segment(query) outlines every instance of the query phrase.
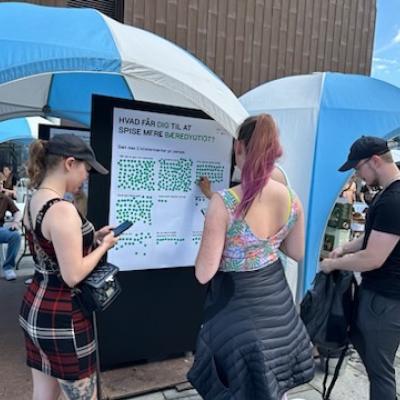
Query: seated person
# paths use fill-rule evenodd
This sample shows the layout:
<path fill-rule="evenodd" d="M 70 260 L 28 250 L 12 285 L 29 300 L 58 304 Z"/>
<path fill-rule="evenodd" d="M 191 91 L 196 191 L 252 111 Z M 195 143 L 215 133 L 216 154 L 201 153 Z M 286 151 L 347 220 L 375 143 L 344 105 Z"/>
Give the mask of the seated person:
<path fill-rule="evenodd" d="M 4 193 L 11 198 L 15 200 L 16 198 L 16 189 L 17 179 L 15 178 L 11 164 L 3 164 L 2 171 L 2 175 L 4 176 L 3 187 L 3 193 Z"/>
<path fill-rule="evenodd" d="M 15 267 L 16 257 L 20 247 L 21 239 L 21 235 L 19 231 L 21 218 L 21 212 L 10 197 L 3 193 L 0 193 L 0 243 L 2 244 L 7 243 L 7 251 L 3 266 L 3 275 L 5 280 L 10 281 L 16 279 Z M 4 227 L 4 223 L 6 211 L 10 211 L 14 217 L 11 223 L 7 223 L 8 227 Z"/>

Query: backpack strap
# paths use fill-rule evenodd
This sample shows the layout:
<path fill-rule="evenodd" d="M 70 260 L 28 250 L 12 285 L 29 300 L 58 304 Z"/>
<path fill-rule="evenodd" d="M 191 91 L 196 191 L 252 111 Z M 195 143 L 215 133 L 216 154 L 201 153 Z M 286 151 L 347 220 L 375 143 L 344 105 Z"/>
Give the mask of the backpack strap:
<path fill-rule="evenodd" d="M 349 346 L 348 342 L 343 349 L 340 355 L 337 363 L 335 369 L 333 376 L 328 388 L 326 386 L 329 373 L 329 362 L 331 358 L 330 359 L 329 353 L 326 358 L 325 369 L 325 373 L 323 383 L 323 388 L 322 399 L 325 400 L 330 400 L 330 396 L 333 389 L 338 378 L 340 370 L 347 352 Z"/>

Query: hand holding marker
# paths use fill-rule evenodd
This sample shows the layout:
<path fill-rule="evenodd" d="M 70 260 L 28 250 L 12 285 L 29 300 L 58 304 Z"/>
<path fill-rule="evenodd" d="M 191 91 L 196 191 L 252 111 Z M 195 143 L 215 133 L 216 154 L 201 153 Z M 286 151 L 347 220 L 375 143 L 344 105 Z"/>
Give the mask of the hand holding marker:
<path fill-rule="evenodd" d="M 213 193 L 211 189 L 211 181 L 205 176 L 201 176 L 198 181 L 197 183 L 201 191 L 205 196 L 208 200 L 209 199 L 211 198 Z M 200 209 L 201 213 L 202 213 L 204 217 L 206 213 L 206 209 Z"/>

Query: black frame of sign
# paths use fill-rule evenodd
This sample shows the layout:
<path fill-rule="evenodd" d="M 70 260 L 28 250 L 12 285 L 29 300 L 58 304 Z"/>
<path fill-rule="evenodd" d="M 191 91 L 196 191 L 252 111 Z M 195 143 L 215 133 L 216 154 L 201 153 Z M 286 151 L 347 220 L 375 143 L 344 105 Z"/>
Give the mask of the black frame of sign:
<path fill-rule="evenodd" d="M 97 316 L 98 339 L 100 352 L 100 362 L 102 370 L 141 361 L 160 360 L 183 354 L 194 350 L 197 336 L 202 319 L 206 287 L 199 285 L 195 278 L 193 266 L 184 266 L 177 268 L 171 268 L 125 271 L 120 272 L 118 276 L 122 287 L 122 293 L 114 303 L 104 312 Z M 97 95 L 92 96 L 91 143 L 99 162 L 107 168 L 111 168 L 113 124 L 114 108 L 133 109 L 206 119 L 211 119 L 204 112 L 197 110 L 131 100 L 120 99 Z M 88 218 L 98 227 L 108 224 L 109 210 L 109 193 L 111 181 L 110 175 L 104 176 L 93 174 L 90 179 L 89 193 Z"/>
<path fill-rule="evenodd" d="M 50 136 L 50 130 L 53 129 L 59 129 L 67 131 L 71 131 L 72 134 L 74 130 L 75 131 L 81 131 L 90 132 L 90 128 L 75 127 L 58 125 L 40 124 L 39 123 L 38 130 L 38 138 L 44 140 L 49 140 Z"/>

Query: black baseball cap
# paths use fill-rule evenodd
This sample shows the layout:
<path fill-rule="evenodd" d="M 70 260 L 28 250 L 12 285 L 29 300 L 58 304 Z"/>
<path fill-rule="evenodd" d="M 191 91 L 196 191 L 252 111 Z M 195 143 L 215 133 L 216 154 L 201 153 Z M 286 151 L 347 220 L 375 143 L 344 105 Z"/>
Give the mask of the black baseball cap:
<path fill-rule="evenodd" d="M 110 172 L 105 168 L 96 160 L 94 152 L 90 145 L 86 143 L 83 139 L 76 135 L 72 134 L 60 134 L 52 137 L 47 143 L 46 150 L 50 155 L 51 154 L 67 157 L 73 157 L 78 160 L 86 162 L 92 167 L 93 171 L 104 175 Z"/>
<path fill-rule="evenodd" d="M 386 140 L 378 137 L 368 136 L 363 136 L 358 139 L 352 144 L 347 160 L 337 171 L 343 172 L 355 168 L 359 161 L 372 157 L 374 155 L 380 155 L 390 151 Z"/>

